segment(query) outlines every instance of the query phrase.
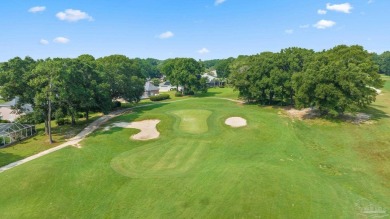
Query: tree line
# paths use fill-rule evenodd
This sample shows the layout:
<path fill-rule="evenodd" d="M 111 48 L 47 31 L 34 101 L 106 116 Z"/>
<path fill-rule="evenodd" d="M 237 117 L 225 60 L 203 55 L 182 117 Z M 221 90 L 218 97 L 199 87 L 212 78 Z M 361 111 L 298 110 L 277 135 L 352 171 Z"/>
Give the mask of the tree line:
<path fill-rule="evenodd" d="M 72 125 L 74 124 L 79 113 L 83 113 L 88 121 L 90 111 L 109 112 L 113 106 L 111 100 L 122 98 L 130 102 L 138 102 L 144 90 L 145 75 L 142 74 L 139 61 L 130 59 L 121 55 L 114 55 L 96 59 L 90 55 L 82 55 L 74 59 L 66 58 L 59 58 L 40 60 L 34 60 L 29 57 L 23 59 L 18 57 L 12 59 L 7 62 L 1 63 L 0 68 L 0 76 L 1 96 L 8 100 L 18 97 L 18 101 L 15 107 L 21 114 L 24 104 L 31 104 L 33 112 L 27 115 L 29 122 L 36 123 L 44 121 L 45 125 L 45 132 L 50 136 L 50 142 L 52 142 L 51 133 L 51 122 L 52 118 L 60 119 L 70 115 Z"/>
<path fill-rule="evenodd" d="M 379 73 L 387 75 L 390 75 L 390 51 L 386 51 L 381 54 L 378 54 L 374 53 L 373 59 L 374 57 L 374 61 L 379 67 Z"/>
<path fill-rule="evenodd" d="M 375 88 L 379 88 L 383 86 L 383 82 L 379 74 L 379 68 L 374 59 L 374 54 L 368 52 L 360 46 L 350 46 L 340 45 L 328 50 L 317 52 L 310 50 L 296 47 L 284 49 L 277 53 L 269 52 L 264 52 L 256 55 L 248 56 L 240 56 L 230 64 L 230 81 L 232 86 L 239 91 L 240 96 L 248 101 L 271 105 L 293 105 L 298 108 L 309 107 L 319 109 L 322 113 L 326 113 L 332 115 L 338 115 L 347 111 L 355 112 L 367 106 L 374 101 L 377 94 Z"/>
<path fill-rule="evenodd" d="M 21 118 L 26 122 L 35 123 L 45 122 L 45 131 L 52 143 L 51 132 L 51 120 L 55 118 L 58 122 L 69 116 L 73 126 L 81 112 L 88 121 L 90 112 L 100 112 L 107 113 L 114 107 L 113 100 L 122 99 L 132 103 L 139 102 L 144 90 L 146 79 L 159 78 L 163 75 L 162 69 L 169 79 L 178 85 L 182 85 L 190 91 L 207 90 L 202 87 L 200 76 L 202 69 L 200 63 L 192 59 L 182 59 L 168 60 L 164 66 L 162 61 L 155 59 L 131 59 L 122 55 L 113 55 L 97 59 L 90 55 L 82 55 L 76 58 L 50 58 L 43 60 L 35 60 L 29 57 L 24 58 L 16 57 L 0 64 L 0 94 L 6 101 L 17 97 L 18 101 L 15 110 L 19 113 L 23 113 L 25 104 L 31 104 L 34 111 Z M 176 63 L 168 68 L 172 63 Z"/>
<path fill-rule="evenodd" d="M 374 101 L 377 94 L 374 88 L 382 87 L 383 83 L 378 72 L 389 74 L 390 52 L 386 52 L 380 55 L 368 52 L 360 46 L 350 46 L 340 45 L 328 50 L 317 52 L 307 49 L 295 47 L 284 49 L 277 53 L 265 52 L 255 55 L 224 59 L 205 61 L 197 61 L 191 58 L 176 58 L 163 61 L 155 59 L 131 59 L 122 55 L 113 55 L 97 59 L 90 55 L 82 55 L 76 58 L 50 58 L 43 60 L 35 60 L 29 57 L 23 59 L 18 57 L 0 64 L 0 95 L 5 99 L 9 100 L 18 96 L 19 100 L 16 106 L 16 110 L 23 111 L 23 105 L 31 104 L 34 112 L 28 115 L 31 122 L 45 121 L 45 132 L 51 136 L 51 118 L 59 119 L 69 116 L 73 125 L 80 112 L 88 119 L 90 112 L 95 111 L 107 113 L 113 108 L 113 101 L 120 98 L 130 102 L 138 102 L 144 91 L 145 79 L 160 78 L 163 74 L 174 85 L 183 87 L 182 94 L 192 94 L 196 92 L 207 92 L 207 79 L 200 77 L 206 67 L 210 70 L 217 70 L 218 77 L 224 80 L 239 91 L 239 96 L 248 101 L 271 105 L 293 105 L 298 108 L 307 107 L 318 108 L 321 112 L 336 115 L 349 111 L 354 112 L 367 106 Z M 159 80 L 153 80 L 156 85 Z"/>

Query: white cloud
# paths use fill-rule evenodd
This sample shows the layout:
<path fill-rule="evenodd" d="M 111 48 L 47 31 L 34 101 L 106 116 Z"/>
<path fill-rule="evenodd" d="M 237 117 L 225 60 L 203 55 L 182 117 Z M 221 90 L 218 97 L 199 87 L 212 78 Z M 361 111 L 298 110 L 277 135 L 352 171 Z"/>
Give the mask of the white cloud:
<path fill-rule="evenodd" d="M 304 29 L 305 28 L 309 28 L 311 26 L 308 24 L 304 24 L 306 25 L 301 25 L 298 27 Z"/>
<path fill-rule="evenodd" d="M 62 37 L 58 37 L 54 39 L 53 42 L 57 43 L 64 44 L 68 43 L 70 40 L 68 38 Z"/>
<path fill-rule="evenodd" d="M 49 41 L 45 39 L 41 39 L 40 42 L 40 44 L 44 45 L 48 45 L 49 43 Z"/>
<path fill-rule="evenodd" d="M 46 7 L 44 6 L 35 6 L 37 7 L 33 7 L 28 10 L 28 12 L 33 13 L 42 12 L 46 10 Z"/>
<path fill-rule="evenodd" d="M 80 20 L 87 19 L 85 20 L 93 21 L 93 18 L 90 16 L 85 12 L 78 10 L 71 9 L 67 9 L 63 12 L 58 12 L 56 15 L 57 18 L 63 21 L 76 22 Z"/>
<path fill-rule="evenodd" d="M 210 53 L 210 52 L 207 48 L 203 48 L 197 51 L 198 53 L 203 55 L 204 54 Z"/>
<path fill-rule="evenodd" d="M 326 9 L 329 10 L 345 13 L 351 13 L 351 11 L 353 8 L 351 4 L 349 3 L 337 4 L 333 4 L 333 5 L 329 3 L 326 4 Z"/>
<path fill-rule="evenodd" d="M 337 24 L 336 23 L 336 22 L 329 20 L 321 20 L 319 21 L 315 24 L 313 26 L 318 29 L 324 29 L 332 27 Z"/>
<path fill-rule="evenodd" d="M 227 0 L 215 0 L 215 5 L 217 6 L 225 2 Z"/>
<path fill-rule="evenodd" d="M 162 33 L 157 37 L 161 39 L 165 39 L 172 38 L 174 35 L 174 33 L 170 32 L 172 31 L 169 31 Z"/>
<path fill-rule="evenodd" d="M 294 30 L 292 29 L 289 29 L 285 30 L 285 33 L 288 34 L 293 34 L 294 32 Z"/>
<path fill-rule="evenodd" d="M 374 3 L 374 0 L 368 0 L 367 4 L 368 3 L 369 4 Z"/>
<path fill-rule="evenodd" d="M 327 14 L 327 11 L 325 10 L 319 9 L 317 12 L 318 14 L 323 15 Z"/>

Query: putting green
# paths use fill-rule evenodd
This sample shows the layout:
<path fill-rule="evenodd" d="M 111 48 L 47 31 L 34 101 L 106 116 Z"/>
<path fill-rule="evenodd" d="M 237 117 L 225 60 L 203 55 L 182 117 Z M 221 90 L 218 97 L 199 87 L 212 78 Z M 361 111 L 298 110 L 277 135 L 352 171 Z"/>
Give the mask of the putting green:
<path fill-rule="evenodd" d="M 159 138 L 149 141 L 134 141 L 128 138 L 140 131 L 136 129 L 113 128 L 107 131 L 99 130 L 91 134 L 82 143 L 82 148 L 69 147 L 14 168 L 0 174 L 0 218 L 192 218 L 369 218 L 373 214 L 365 214 L 364 209 L 373 208 L 390 213 L 390 116 L 390 76 L 377 102 L 365 112 L 373 115 L 374 123 L 358 125 L 317 119 L 309 120 L 293 120 L 279 114 L 279 108 L 237 104 L 233 102 L 212 98 L 195 98 L 167 104 L 155 104 L 135 109 L 130 113 L 115 117 L 110 123 L 127 121 L 160 120 L 157 129 L 161 134 Z M 223 123 L 229 117 L 243 117 L 249 122 L 244 128 L 233 128 Z M 217 88 L 220 93 L 230 89 Z"/>
<path fill-rule="evenodd" d="M 207 142 L 184 139 L 178 139 L 173 142 L 169 142 L 164 144 L 153 144 L 145 146 L 123 153 L 112 160 L 111 166 L 114 170 L 122 175 L 134 178 L 167 177 L 184 173 L 191 169 L 203 155 L 207 149 Z"/>
<path fill-rule="evenodd" d="M 176 110 L 178 111 L 173 111 L 172 113 L 180 118 L 180 120 L 179 129 L 184 132 L 192 134 L 199 134 L 206 133 L 208 130 L 208 126 L 207 121 L 208 117 L 212 114 L 212 112 L 207 110 Z"/>

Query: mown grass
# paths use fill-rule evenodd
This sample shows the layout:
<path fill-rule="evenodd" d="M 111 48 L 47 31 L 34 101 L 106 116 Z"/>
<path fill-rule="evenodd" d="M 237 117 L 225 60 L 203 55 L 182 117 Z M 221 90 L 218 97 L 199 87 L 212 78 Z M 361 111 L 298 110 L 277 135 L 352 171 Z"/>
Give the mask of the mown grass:
<path fill-rule="evenodd" d="M 384 116 L 390 112 L 390 89 L 385 87 L 383 95 L 379 96 L 373 112 L 380 113 L 372 124 L 359 125 L 321 120 L 294 121 L 280 113 L 280 109 L 237 104 L 233 102 L 211 98 L 195 98 L 167 104 L 158 104 L 136 109 L 131 113 L 116 118 L 111 122 L 160 119 L 158 126 L 161 135 L 159 139 L 143 142 L 131 140 L 130 136 L 138 132 L 134 129 L 113 128 L 108 131 L 97 131 L 83 141 L 81 149 L 69 147 L 0 174 L 0 218 L 7 218 L 288 218 L 363 218 L 373 216 L 362 212 L 363 208 L 372 206 L 390 212 L 390 137 L 390 117 Z M 206 110 L 212 112 L 207 118 L 208 131 L 197 134 L 185 132 L 180 122 L 183 117 L 173 114 L 179 110 L 187 110 L 195 112 Z M 224 124 L 225 119 L 232 116 L 239 116 L 248 120 L 248 126 L 234 129 Z M 196 112 L 192 116 L 205 121 Z"/>
<path fill-rule="evenodd" d="M 10 146 L 5 148 L 0 148 L 0 167 L 8 164 L 22 159 L 59 145 L 65 142 L 66 140 L 71 138 L 76 135 L 82 130 L 89 124 L 101 116 L 100 112 L 99 113 L 91 114 L 89 122 L 84 119 L 79 119 L 76 124 L 77 125 L 72 126 L 68 124 L 62 126 L 58 126 L 55 121 L 52 122 L 53 144 L 49 144 L 48 137 L 44 131 L 44 124 L 40 124 L 36 125 L 37 134 L 34 136 L 19 143 Z"/>

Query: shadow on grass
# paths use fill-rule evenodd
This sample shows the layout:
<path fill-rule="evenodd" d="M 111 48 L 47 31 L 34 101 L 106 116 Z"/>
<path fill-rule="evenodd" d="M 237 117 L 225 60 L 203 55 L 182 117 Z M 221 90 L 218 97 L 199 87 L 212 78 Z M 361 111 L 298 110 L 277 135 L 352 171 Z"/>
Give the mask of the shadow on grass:
<path fill-rule="evenodd" d="M 390 118 L 389 114 L 381 110 L 377 109 L 378 108 L 387 108 L 382 106 L 376 105 L 372 105 L 363 111 L 363 112 L 368 114 L 371 115 L 371 119 L 377 121 L 386 118 Z"/>
<path fill-rule="evenodd" d="M 331 115 L 322 113 L 318 110 L 310 110 L 304 109 L 300 110 L 296 109 L 296 112 L 291 113 L 291 116 L 299 118 L 303 120 L 307 120 L 324 119 L 331 122 L 338 123 L 342 123 L 349 122 L 357 124 L 363 123 L 367 121 L 378 121 L 386 118 L 390 118 L 389 114 L 377 108 L 387 108 L 379 105 L 371 105 L 360 112 L 352 113 L 347 113 L 336 116 Z M 287 112 L 288 110 L 295 109 L 294 106 L 270 106 L 258 105 L 264 108 L 271 107 L 277 110 L 283 110 Z"/>
<path fill-rule="evenodd" d="M 198 93 L 192 97 L 202 98 L 203 97 L 214 97 L 220 94 L 222 94 L 222 92 L 210 92 L 210 91 L 206 93 Z"/>
<path fill-rule="evenodd" d="M 13 162 L 23 159 L 24 157 L 10 153 L 7 153 L 0 150 L 0 167 L 4 166 Z"/>

